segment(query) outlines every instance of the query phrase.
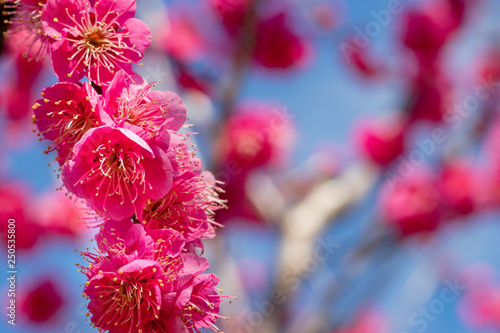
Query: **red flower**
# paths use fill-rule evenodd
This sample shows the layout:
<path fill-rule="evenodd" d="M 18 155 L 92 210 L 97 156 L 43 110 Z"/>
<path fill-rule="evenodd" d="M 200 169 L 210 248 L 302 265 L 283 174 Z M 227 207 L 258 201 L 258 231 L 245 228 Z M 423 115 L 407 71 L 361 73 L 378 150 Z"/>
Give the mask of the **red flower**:
<path fill-rule="evenodd" d="M 277 111 L 278 109 L 262 103 L 248 103 L 237 106 L 233 115 L 223 124 L 221 135 L 217 144 L 218 159 L 222 164 L 229 161 L 246 170 L 265 165 L 278 165 L 282 163 L 290 147 L 294 134 L 293 123 L 287 118 L 285 114 Z"/>
<path fill-rule="evenodd" d="M 90 129 L 74 147 L 73 152 L 74 157 L 63 165 L 62 178 L 66 187 L 77 196 L 88 200 L 92 207 L 99 213 L 107 217 L 119 220 L 137 215 L 141 212 L 148 199 L 159 199 L 165 196 L 172 186 L 172 167 L 168 156 L 156 146 L 150 146 L 138 136 L 129 130 L 107 126 Z"/>
<path fill-rule="evenodd" d="M 42 12 L 42 21 L 44 30 L 50 37 L 55 39 L 51 47 L 51 56 L 54 71 L 61 81 L 69 80 L 75 83 L 86 75 L 94 83 L 102 86 L 110 81 L 117 70 L 124 69 L 128 74 L 132 75 L 132 63 L 137 64 L 144 54 L 145 49 L 149 46 L 151 33 L 147 25 L 134 17 L 136 8 L 136 0 L 101 0 L 94 3 L 87 0 L 70 1 L 66 0 L 48 0 Z"/>
<path fill-rule="evenodd" d="M 308 48 L 305 40 L 300 37 L 288 24 L 288 17 L 284 12 L 271 17 L 260 20 L 257 25 L 257 32 L 253 56 L 257 63 L 265 67 L 283 69 L 296 66 L 303 62 L 308 54 Z"/>
<path fill-rule="evenodd" d="M 473 170 L 465 164 L 460 162 L 455 161 L 445 165 L 442 171 L 439 183 L 442 196 L 443 202 L 450 211 L 451 214 L 466 215 L 470 214 L 475 210 L 476 206 L 475 191 L 473 175 Z"/>
<path fill-rule="evenodd" d="M 25 316 L 30 320 L 36 323 L 45 322 L 54 319 L 59 310 L 63 307 L 65 302 L 62 294 L 57 282 L 50 278 L 41 278 L 25 293 L 21 293 L 22 296 L 20 300 L 20 309 L 24 316 Z"/>
<path fill-rule="evenodd" d="M 435 185 L 436 181 L 428 173 L 420 173 L 411 176 L 393 184 L 387 183 L 382 189 L 380 206 L 387 225 L 394 226 L 401 236 L 406 236 L 418 233 L 434 231 L 438 226 L 441 220 L 441 197 L 439 192 Z"/>
<path fill-rule="evenodd" d="M 47 149 L 46 153 L 57 150 L 59 164 L 63 165 L 67 160 L 72 158 L 72 150 L 74 146 L 84 135 L 89 130 L 102 124 L 97 108 L 97 94 L 93 88 L 86 82 L 82 86 L 73 83 L 63 82 L 54 85 L 43 90 L 42 95 L 43 99 L 38 100 L 34 106 L 34 114 L 33 119 L 37 126 L 41 134 L 44 138 L 54 142 Z"/>
<path fill-rule="evenodd" d="M 359 146 L 364 155 L 365 155 L 374 162 L 380 165 L 385 166 L 391 163 L 405 151 L 405 142 L 406 124 L 400 121 L 368 123 L 366 123 L 359 129 L 356 137 Z"/>
<path fill-rule="evenodd" d="M 212 7 L 230 34 L 237 36 L 244 23 L 245 18 L 250 8 L 255 0 L 209 0 Z"/>

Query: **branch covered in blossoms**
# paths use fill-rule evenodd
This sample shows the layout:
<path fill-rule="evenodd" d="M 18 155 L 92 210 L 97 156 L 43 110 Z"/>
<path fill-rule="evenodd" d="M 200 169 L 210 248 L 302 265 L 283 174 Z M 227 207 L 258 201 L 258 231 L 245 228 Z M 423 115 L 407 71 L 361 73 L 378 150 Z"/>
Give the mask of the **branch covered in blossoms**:
<path fill-rule="evenodd" d="M 189 141 L 192 133 L 178 132 L 191 126 L 186 124 L 186 107 L 178 95 L 172 92 L 152 90 L 154 86 L 132 71 L 132 66 L 139 63 L 150 43 L 151 34 L 147 24 L 135 18 L 136 0 L 51 0 L 43 1 L 11 0 L 4 4 L 14 13 L 8 35 L 24 35 L 25 58 L 38 60 L 49 55 L 59 82 L 43 90 L 42 97 L 34 106 L 33 123 L 37 126 L 39 139 L 51 142 L 44 153 L 56 152 L 61 180 L 69 195 L 85 200 L 100 230 L 96 237 L 96 252 L 82 252 L 89 266 L 79 266 L 88 279 L 83 294 L 89 301 L 88 308 L 91 324 L 100 331 L 119 332 L 186 332 L 209 328 L 219 331 L 215 323 L 220 316 L 221 290 L 216 287 L 219 281 L 215 275 L 204 273 L 209 267 L 208 261 L 196 252 L 203 249 L 202 239 L 214 237 L 218 224 L 214 219 L 215 212 L 226 205 L 218 196 L 220 190 L 214 177 L 203 169 L 202 163 L 195 155 L 194 145 Z"/>

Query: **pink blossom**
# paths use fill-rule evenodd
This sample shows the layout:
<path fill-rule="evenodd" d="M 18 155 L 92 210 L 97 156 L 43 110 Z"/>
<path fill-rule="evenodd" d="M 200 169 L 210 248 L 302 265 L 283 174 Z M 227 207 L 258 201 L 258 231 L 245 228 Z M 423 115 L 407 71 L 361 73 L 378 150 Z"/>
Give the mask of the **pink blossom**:
<path fill-rule="evenodd" d="M 436 70 L 427 72 L 427 70 L 418 74 L 420 75 L 412 82 L 411 91 L 411 97 L 409 106 L 409 110 L 412 120 L 427 120 L 433 122 L 441 122 L 444 118 L 451 108 L 452 96 L 453 90 L 452 92 L 451 84 L 448 78 L 440 73 Z"/>
<path fill-rule="evenodd" d="M 176 332 L 186 332 L 187 328 L 213 327 L 214 320 L 218 318 L 220 298 L 216 286 L 218 279 L 210 274 L 199 275 L 209 267 L 208 260 L 193 253 L 183 253 L 184 242 L 179 232 L 165 229 L 144 230 L 141 224 L 133 223 L 129 220 L 116 221 L 108 220 L 102 225 L 96 239 L 99 249 L 98 254 L 82 253 L 89 263 L 89 267 L 79 266 L 89 279 L 84 290 L 84 296 L 90 299 L 89 311 L 92 316 L 91 320 L 96 327 L 114 332 L 156 332 L 169 331 L 175 327 Z"/>
<path fill-rule="evenodd" d="M 173 260 L 171 259 L 167 260 L 167 265 L 164 264 L 164 269 L 166 273 L 165 278 L 166 283 L 162 284 L 162 303 L 160 315 L 150 326 L 167 327 L 169 323 L 177 325 L 181 328 L 186 326 L 189 328 L 194 327 L 194 322 L 202 321 L 199 324 L 203 325 L 204 314 L 205 307 L 209 308 L 206 315 L 213 315 L 217 319 L 219 308 L 214 306 L 220 302 L 220 296 L 213 292 L 215 286 L 218 282 L 218 278 L 210 274 L 200 275 L 209 265 L 206 259 L 195 254 L 187 253 L 189 254 L 183 254 L 177 259 Z M 194 315 L 190 311 L 200 311 L 203 315 L 190 322 L 188 319 Z M 174 320 L 173 316 L 180 317 L 185 325 L 181 325 L 178 321 Z M 203 303 L 210 299 L 214 304 L 213 308 L 208 304 Z M 213 327 L 211 324 L 204 327 Z"/>
<path fill-rule="evenodd" d="M 201 161 L 194 154 L 185 138 L 174 133 L 170 133 L 171 139 L 169 150 L 175 156 L 172 160 L 174 169 L 174 178 L 172 188 L 166 196 L 161 199 L 148 201 L 143 214 L 143 223 L 147 230 L 165 228 L 175 230 L 182 234 L 186 242 L 195 242 L 201 237 L 206 238 L 213 237 L 213 228 L 221 225 L 214 221 L 214 212 L 225 206 L 218 196 L 219 189 L 213 176 L 210 172 L 201 172 L 202 168 Z"/>
<path fill-rule="evenodd" d="M 463 215 L 467 215 L 472 213 L 476 207 L 475 188 L 472 168 L 465 163 L 460 161 L 453 161 L 446 164 L 442 170 L 439 182 L 440 189 L 444 205 L 451 211 L 449 213 L 453 216 L 454 214 Z"/>
<path fill-rule="evenodd" d="M 213 225 L 218 225 L 213 219 L 213 211 L 223 205 L 214 189 L 215 184 L 211 183 L 213 177 L 208 172 L 202 175 L 198 175 L 191 173 L 183 173 L 180 177 L 175 177 L 171 190 L 166 197 L 159 200 L 148 202 L 145 208 L 143 222 L 147 229 L 155 229 L 170 228 L 181 233 L 187 242 L 191 242 L 196 240 L 201 237 L 206 237 L 211 234 Z"/>
<path fill-rule="evenodd" d="M 383 121 L 362 124 L 357 131 L 356 137 L 357 143 L 364 155 L 374 162 L 380 165 L 385 166 L 391 163 L 405 151 L 405 144 L 406 124 L 402 121 L 396 120 L 398 121 L 387 122 L 389 121 L 381 122 Z"/>
<path fill-rule="evenodd" d="M 209 0 L 212 7 L 229 33 L 235 36 L 237 36 L 241 29 L 243 25 L 245 17 L 253 4 L 255 0 Z"/>
<path fill-rule="evenodd" d="M 441 197 L 439 191 L 435 185 L 435 178 L 424 172 L 411 175 L 410 177 L 397 179 L 393 180 L 394 183 L 386 183 L 382 189 L 380 205 L 382 213 L 386 220 L 386 224 L 395 228 L 401 236 L 406 236 L 418 233 L 434 231 L 439 225 L 441 218 Z"/>
<path fill-rule="evenodd" d="M 279 107 L 273 108 L 269 105 L 262 103 L 245 103 L 237 106 L 232 114 L 222 126 L 216 146 L 216 158 L 220 165 L 222 170 L 229 170 L 231 176 L 222 187 L 224 191 L 221 197 L 229 202 L 229 209 L 218 212 L 219 221 L 225 221 L 237 216 L 256 222 L 262 222 L 262 218 L 252 203 L 247 197 L 245 188 L 250 172 L 254 169 L 259 167 L 270 166 L 274 167 L 284 165 L 295 135 L 294 127 L 289 115 Z"/>
<path fill-rule="evenodd" d="M 14 85 L 9 85 L 4 88 L 3 95 L 3 99 L 5 99 L 6 105 L 4 111 L 9 120 L 15 122 L 19 123 L 27 121 L 29 122 L 29 118 L 27 118 L 32 111 L 31 107 L 33 103 L 34 98 L 30 91 L 26 89 L 20 89 Z"/>
<path fill-rule="evenodd" d="M 172 166 L 166 154 L 156 146 L 150 146 L 141 138 L 129 130 L 107 126 L 103 126 L 89 130 L 73 148 L 74 157 L 63 166 L 62 175 L 65 186 L 78 197 L 89 200 L 93 208 L 107 217 L 117 220 L 128 218 L 142 211 L 144 205 L 148 199 L 159 199 L 165 196 L 172 186 Z"/>
<path fill-rule="evenodd" d="M 132 78 L 121 69 L 115 76 L 104 93 L 103 110 L 107 116 L 102 117 L 107 125 L 116 125 L 130 130 L 148 142 L 153 141 L 158 143 L 162 142 L 168 146 L 169 137 L 167 130 L 177 131 L 181 128 L 186 120 L 186 107 L 178 95 L 172 92 L 166 91 L 152 91 L 153 84 L 147 84 L 143 79 L 138 76 Z M 111 121 L 107 120 L 111 117 Z"/>
<path fill-rule="evenodd" d="M 12 13 L 12 17 L 7 35 L 14 39 L 15 48 L 20 48 L 23 57 L 36 60 L 37 62 L 48 54 L 51 42 L 50 39 L 44 31 L 41 19 L 43 9 L 48 0 L 5 0 L 4 8 Z"/>
<path fill-rule="evenodd" d="M 402 29 L 401 28 L 403 44 L 413 51 L 417 58 L 421 66 L 432 66 L 439 56 L 442 49 L 461 24 L 464 17 L 466 8 L 464 0 L 440 0 L 432 2 L 426 3 L 422 8 L 408 12 L 404 18 Z"/>
<path fill-rule="evenodd" d="M 257 33 L 253 55 L 256 62 L 265 67 L 270 68 L 276 68 L 283 69 L 299 65 L 305 61 L 309 51 L 308 46 L 305 39 L 298 35 L 288 24 L 288 14 L 281 13 L 271 17 L 261 20 L 257 25 Z"/>
<path fill-rule="evenodd" d="M 126 257 L 126 261 L 130 262 L 136 259 L 154 259 L 154 242 L 152 238 L 147 236 L 143 228 L 140 224 L 134 223 L 129 219 L 118 221 L 108 220 L 98 228 L 102 230 L 94 237 L 100 251 L 107 254 L 111 257 L 121 256 Z"/>
<path fill-rule="evenodd" d="M 72 158 L 72 150 L 74 146 L 84 135 L 89 130 L 102 124 L 99 114 L 96 110 L 97 106 L 97 94 L 93 88 L 86 82 L 82 86 L 72 83 L 63 82 L 44 89 L 42 93 L 43 99 L 38 100 L 33 108 L 35 114 L 33 119 L 36 124 L 39 131 L 44 138 L 53 142 L 47 149 L 46 153 L 57 150 L 58 154 L 57 159 L 62 166 L 67 160 Z"/>
<path fill-rule="evenodd" d="M 158 317 L 161 304 L 161 293 L 160 286 L 163 274 L 163 270 L 157 262 L 148 260 L 136 260 L 121 267 L 116 272 L 103 272 L 96 275 L 87 282 L 83 294 L 90 299 L 88 308 L 91 315 L 91 320 L 94 325 L 111 333 L 139 331 L 144 324 Z"/>
<path fill-rule="evenodd" d="M 57 316 L 58 312 L 63 308 L 66 302 L 60 286 L 59 281 L 55 281 L 53 277 L 45 277 L 39 278 L 31 284 L 27 285 L 29 289 L 21 293 L 19 304 L 19 308 L 23 315 L 31 321 L 37 323 L 45 322 L 54 320 Z"/>
<path fill-rule="evenodd" d="M 146 24 L 139 20 L 134 18 L 136 7 L 136 0 L 103 0 L 91 3 L 87 0 L 72 1 L 68 0 L 47 0 L 42 15 L 42 21 L 45 32 L 55 40 L 51 47 L 51 55 L 53 67 L 56 74 L 61 81 L 69 80 L 74 82 L 78 81 L 85 75 L 94 83 L 100 85 L 107 84 L 113 77 L 114 73 L 120 69 L 124 69 L 128 74 L 132 74 L 132 63 L 137 64 L 144 54 L 145 49 L 150 45 L 150 31 Z"/>
<path fill-rule="evenodd" d="M 218 333 L 219 329 L 214 324 L 218 318 L 226 318 L 219 315 L 221 299 L 219 294 L 220 290 L 216 286 L 220 280 L 215 275 L 211 274 L 203 274 L 194 278 L 192 283 L 193 287 L 190 298 L 184 307 L 181 313 L 181 317 L 188 329 L 193 329 L 197 332 L 203 328 L 211 328 Z"/>
<path fill-rule="evenodd" d="M 123 266 L 136 260 L 152 260 L 157 261 L 166 267 L 172 258 L 177 258 L 181 253 L 185 243 L 181 235 L 174 231 L 168 230 L 149 230 L 147 234 L 142 225 L 137 223 L 132 223 L 130 219 L 126 219 L 120 221 L 108 220 L 99 227 L 100 231 L 95 237 L 99 252 L 95 254 L 88 252 L 83 253 L 84 258 L 90 263 L 89 267 L 80 266 L 81 270 L 89 279 L 96 275 L 99 271 L 112 272 Z"/>
<path fill-rule="evenodd" d="M 477 330 L 486 329 L 500 329 L 500 284 L 499 284 L 496 270 L 488 264 L 480 263 L 465 268 L 461 273 L 460 279 L 467 288 L 465 294 L 461 298 L 457 308 L 460 319 L 468 326 Z"/>
<path fill-rule="evenodd" d="M 87 232 L 87 228 L 83 221 L 88 217 L 84 206 L 79 202 L 75 203 L 67 198 L 62 191 L 52 191 L 48 193 L 43 193 L 33 198 L 30 204 L 30 210 L 27 212 L 30 219 L 36 222 L 40 227 L 44 229 L 47 235 L 54 238 L 69 237 L 76 240 Z"/>
<path fill-rule="evenodd" d="M 295 134 L 292 123 L 287 114 L 278 107 L 273 108 L 272 106 L 262 103 L 246 103 L 236 107 L 234 113 L 226 122 L 222 127 L 216 150 L 218 160 L 222 163 L 227 161 L 231 161 L 246 170 L 265 165 L 278 165 L 282 164 L 289 150 Z"/>
<path fill-rule="evenodd" d="M 31 249 L 38 243 L 45 238 L 61 238 L 61 236 L 76 238 L 82 235 L 86 227 L 79 218 L 83 216 L 83 211 L 78 206 L 73 203 L 61 192 L 56 192 L 36 194 L 32 193 L 25 183 L 10 183 L 0 184 L 0 218 L 3 222 L 1 228 L 5 243 L 7 243 L 8 229 L 8 220 L 14 218 L 16 227 L 16 247 L 23 249 Z"/>
<path fill-rule="evenodd" d="M 207 261 L 203 258 L 193 254 L 183 255 L 184 265 L 178 273 L 176 280 L 170 280 L 170 285 L 164 285 L 162 297 L 162 305 L 158 317 L 143 326 L 143 333 L 166 332 L 190 332 L 194 331 L 199 333 L 201 328 L 211 328 L 218 333 L 219 329 L 213 323 L 222 316 L 219 315 L 221 297 L 227 297 L 218 294 L 223 291 L 215 287 L 220 280 L 215 276 L 211 274 L 198 275 L 209 266 Z"/>
<path fill-rule="evenodd" d="M 420 61 L 424 64 L 432 63 L 439 53 L 449 36 L 449 29 L 442 27 L 442 22 L 429 14 L 414 11 L 408 13 L 405 17 L 403 28 L 403 44 L 415 52 Z"/>
<path fill-rule="evenodd" d="M 163 38 L 160 39 L 161 46 L 166 52 L 177 60 L 187 62 L 195 60 L 202 56 L 205 46 L 205 42 L 196 24 L 196 18 L 192 15 L 190 11 L 171 8 L 168 13 L 169 19 L 169 25 L 168 30 Z"/>

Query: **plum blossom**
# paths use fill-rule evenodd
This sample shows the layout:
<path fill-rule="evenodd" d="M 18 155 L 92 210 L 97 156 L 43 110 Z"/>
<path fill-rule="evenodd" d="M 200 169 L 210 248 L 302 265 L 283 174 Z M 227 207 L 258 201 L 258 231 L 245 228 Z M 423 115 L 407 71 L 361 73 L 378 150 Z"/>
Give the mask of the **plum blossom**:
<path fill-rule="evenodd" d="M 169 27 L 166 32 L 163 26 L 157 34 L 164 34 L 160 38 L 160 47 L 166 51 L 171 56 L 181 62 L 186 62 L 199 59 L 203 54 L 206 48 L 205 41 L 202 36 L 200 30 L 196 25 L 196 18 L 188 11 L 181 8 L 177 9 L 173 8 L 168 11 L 169 23 Z"/>
<path fill-rule="evenodd" d="M 76 82 L 86 75 L 94 83 L 101 86 L 110 82 L 115 72 L 123 68 L 128 74 L 132 74 L 132 63 L 137 64 L 144 54 L 145 49 L 150 45 L 151 32 L 145 23 L 135 18 L 136 0 L 103 0 L 95 2 L 86 0 L 71 1 L 67 0 L 48 0 L 42 14 L 42 21 L 45 32 L 54 40 L 50 51 L 54 70 L 59 79 Z"/>
<path fill-rule="evenodd" d="M 89 279 L 83 293 L 91 299 L 88 306 L 92 322 L 97 326 L 110 332 L 129 332 L 138 331 L 142 325 L 153 319 L 157 318 L 161 303 L 161 296 L 160 285 L 163 272 L 159 264 L 153 261 L 145 260 L 136 260 L 121 267 L 116 272 L 102 272 Z"/>
<path fill-rule="evenodd" d="M 438 0 L 440 1 L 431 2 L 418 9 L 409 11 L 404 18 L 401 31 L 403 44 L 414 53 L 419 63 L 423 66 L 428 66 L 433 68 L 444 46 L 460 26 L 465 18 L 466 10 L 468 6 L 465 0 Z"/>
<path fill-rule="evenodd" d="M 143 222 L 147 229 L 169 228 L 181 232 L 184 238 L 188 242 L 195 241 L 201 237 L 213 237 L 213 226 L 221 226 L 213 220 L 213 211 L 223 206 L 215 190 L 215 184 L 211 182 L 214 178 L 207 172 L 201 175 L 189 173 L 185 173 L 178 177 L 175 177 L 171 191 L 164 198 L 148 202 L 144 211 L 144 218 Z"/>
<path fill-rule="evenodd" d="M 440 192 L 435 186 L 436 180 L 426 172 L 422 172 L 403 179 L 393 184 L 386 183 L 382 190 L 380 202 L 380 207 L 388 225 L 393 226 L 402 237 L 414 234 L 434 231 L 438 226 L 441 220 L 441 209 L 442 201 Z"/>
<path fill-rule="evenodd" d="M 166 196 L 158 200 L 149 200 L 144 210 L 143 217 L 143 223 L 146 229 L 171 229 L 180 232 L 183 236 L 186 242 L 194 242 L 201 247 L 200 237 L 207 238 L 213 237 L 214 227 L 222 226 L 214 221 L 214 214 L 216 210 L 225 207 L 224 203 L 218 196 L 219 189 L 215 179 L 209 171 L 201 172 L 202 162 L 196 157 L 182 136 L 170 133 L 172 139 L 170 148 L 176 156 L 173 160 L 174 176 L 172 188 Z"/>
<path fill-rule="evenodd" d="M 93 325 L 111 332 L 165 332 L 175 328 L 175 332 L 186 332 L 192 328 L 198 332 L 198 328 L 209 327 L 218 330 L 214 325 L 215 320 L 219 317 L 220 291 L 216 286 L 219 281 L 213 274 L 200 274 L 208 268 L 208 260 L 195 254 L 182 253 L 184 242 L 178 232 L 165 229 L 150 230 L 146 232 L 142 226 L 129 220 L 116 221 L 110 220 L 102 225 L 96 239 L 99 250 L 97 254 L 87 252 L 82 254 L 90 264 L 88 268 L 81 266 L 81 271 L 89 277 L 83 295 L 90 300 L 89 311 Z"/>
<path fill-rule="evenodd" d="M 192 283 L 193 289 L 189 300 L 184 307 L 181 313 L 181 318 L 189 329 L 193 329 L 197 332 L 203 328 L 211 328 L 215 331 L 219 331 L 216 325 L 214 324 L 217 319 L 221 317 L 227 319 L 219 315 L 220 305 L 221 301 L 219 293 L 221 289 L 215 288 L 219 281 L 219 278 L 212 274 L 203 274 L 194 278 Z"/>
<path fill-rule="evenodd" d="M 475 211 L 477 204 L 477 199 L 475 198 L 476 190 L 474 184 L 475 180 L 473 176 L 473 169 L 463 161 L 450 161 L 444 166 L 440 176 L 439 187 L 442 194 L 443 202 L 448 209 L 451 216 L 458 215 L 468 215 Z"/>
<path fill-rule="evenodd" d="M 262 103 L 247 103 L 236 106 L 233 114 L 222 127 L 222 131 L 220 135 L 217 148 L 218 158 L 221 163 L 228 161 L 233 161 L 246 170 L 265 165 L 277 165 L 281 164 L 286 156 L 294 137 L 295 132 L 291 121 L 284 112 L 280 112 L 278 108 L 272 108 L 270 105 Z"/>
<path fill-rule="evenodd" d="M 257 33 L 253 55 L 256 62 L 261 65 L 267 68 L 280 69 L 284 69 L 297 66 L 305 62 L 310 53 L 309 47 L 305 39 L 304 39 L 286 23 L 290 16 L 285 13 L 280 13 L 269 18 L 263 19 L 257 24 Z"/>
<path fill-rule="evenodd" d="M 498 311 L 500 304 L 500 287 L 498 279 L 498 273 L 494 267 L 486 263 L 476 263 L 464 268 L 460 273 L 460 279 L 467 288 L 464 295 L 461 298 L 457 307 L 457 311 L 460 319 L 469 327 L 475 330 L 482 330 L 487 329 L 498 330 L 500 327 L 500 312 Z"/>
<path fill-rule="evenodd" d="M 208 260 L 198 255 L 196 250 L 203 247 L 202 238 L 213 237 L 216 227 L 220 226 L 214 219 L 215 211 L 226 205 L 218 196 L 218 183 L 211 173 L 202 171 L 202 161 L 197 158 L 188 133 L 177 133 L 186 126 L 186 107 L 177 94 L 167 91 L 153 91 L 154 83 L 149 83 L 132 71 L 132 64 L 138 64 L 150 42 L 150 31 L 146 24 L 135 18 L 136 0 L 44 0 L 40 2 L 16 0 L 1 3 L 16 14 L 12 30 L 26 37 L 26 53 L 38 58 L 49 51 L 53 69 L 60 82 L 43 90 L 42 96 L 34 105 L 33 123 L 37 126 L 39 140 L 52 141 L 44 153 L 56 151 L 63 184 L 75 203 L 84 203 L 99 230 L 95 238 L 96 252 L 81 252 L 89 267 L 78 266 L 87 279 L 82 295 L 88 300 L 88 315 L 93 328 L 111 333 L 142 332 L 186 332 L 209 328 L 219 331 L 214 322 L 220 317 L 221 290 L 216 287 L 219 281 L 215 275 L 203 273 L 209 268 Z M 69 216 L 69 207 L 60 203 L 58 197 L 48 197 L 30 206 L 19 189 L 7 187 L 0 199 L 8 207 L 0 210 L 6 221 L 15 213 L 18 228 L 30 228 L 29 238 L 18 237 L 19 248 L 31 248 L 47 227 L 53 232 L 77 234 L 60 215 Z M 26 303 L 34 321 L 42 321 L 52 316 L 61 305 L 61 298 L 45 301 L 55 289 L 50 285 L 43 285 L 35 294 L 35 301 Z M 20 75 L 31 88 L 38 72 L 25 66 Z M 26 212 L 28 204 L 34 212 L 52 207 L 56 209 L 38 216 Z M 43 309 L 35 309 L 40 300 L 50 306 Z M 82 207 L 76 207 L 74 218 L 83 211 Z M 40 226 L 30 222 L 38 218 Z M 90 82 L 80 82 L 85 76 Z"/>
<path fill-rule="evenodd" d="M 7 85 L 2 92 L 1 97 L 6 103 L 5 111 L 9 119 L 16 121 L 24 121 L 27 116 L 31 113 L 31 106 L 36 98 L 32 95 L 31 91 L 39 76 L 39 75 L 43 69 L 43 63 L 39 62 L 34 62 L 24 57 L 20 54 L 12 54 L 15 59 L 15 74 L 13 78 L 9 80 Z"/>
<path fill-rule="evenodd" d="M 1 2 L 6 10 L 12 14 L 10 21 L 10 27 L 6 34 L 8 36 L 15 36 L 17 47 L 21 47 L 23 50 L 22 54 L 24 58 L 34 59 L 38 62 L 39 60 L 44 58 L 49 52 L 51 43 L 50 38 L 44 31 L 41 18 L 43 10 L 48 0 L 5 0 Z"/>
<path fill-rule="evenodd" d="M 41 323 L 55 320 L 67 302 L 64 294 L 60 287 L 60 282 L 57 278 L 50 276 L 42 277 L 33 282 L 29 289 L 22 293 L 19 301 L 20 303 L 20 309 L 24 316 L 34 323 Z M 43 307 L 39 305 L 43 303 Z"/>
<path fill-rule="evenodd" d="M 368 123 L 368 122 L 361 124 L 357 131 L 355 138 L 362 153 L 368 158 L 377 164 L 384 166 L 389 165 L 405 151 L 405 144 L 406 124 L 402 121 L 384 122 L 381 121 L 373 123 Z"/>
<path fill-rule="evenodd" d="M 172 186 L 172 167 L 168 157 L 163 151 L 156 146 L 151 146 L 138 136 L 129 130 L 107 126 L 102 126 L 89 130 L 73 148 L 74 157 L 63 166 L 62 177 L 65 186 L 78 197 L 87 199 L 95 210 L 107 217 L 119 220 L 130 217 L 141 212 L 147 199 L 159 199 L 166 195 Z"/>
<path fill-rule="evenodd" d="M 169 137 L 166 130 L 178 131 L 183 125 L 186 120 L 186 108 L 184 104 L 177 94 L 167 91 L 152 91 L 153 84 L 147 84 L 143 79 L 136 75 L 134 78 L 130 77 L 122 70 L 116 73 L 116 74 L 106 90 L 103 97 L 102 110 L 104 111 L 103 120 L 107 124 L 129 129 L 146 141 L 161 142 L 168 146 Z"/>
<path fill-rule="evenodd" d="M 89 130 L 95 127 L 102 125 L 99 114 L 96 110 L 97 106 L 97 93 L 89 84 L 85 83 L 81 86 L 77 84 L 66 82 L 62 82 L 46 88 L 42 92 L 43 99 L 38 100 L 34 106 L 34 113 L 33 120 L 37 127 L 40 133 L 44 138 L 53 142 L 47 149 L 46 153 L 57 150 L 58 154 L 57 159 L 62 166 L 72 156 L 72 150 L 74 146 L 84 135 Z"/>
<path fill-rule="evenodd" d="M 255 0 L 209 0 L 211 6 L 229 33 L 233 35 L 237 35 L 242 27 L 245 17 L 250 9 L 254 4 Z"/>

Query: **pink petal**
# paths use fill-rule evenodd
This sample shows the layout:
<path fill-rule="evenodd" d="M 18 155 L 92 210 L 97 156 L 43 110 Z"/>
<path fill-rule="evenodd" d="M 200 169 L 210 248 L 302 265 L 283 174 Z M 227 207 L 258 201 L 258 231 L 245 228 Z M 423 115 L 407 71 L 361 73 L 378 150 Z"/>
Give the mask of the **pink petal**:
<path fill-rule="evenodd" d="M 136 8 L 136 0 L 100 0 L 95 4 L 94 8 L 96 15 L 97 20 L 101 22 L 110 23 L 114 21 L 121 26 L 123 26 L 125 22 L 135 16 Z M 116 13 L 111 13 L 114 11 Z"/>
<path fill-rule="evenodd" d="M 81 17 L 80 10 L 85 9 L 85 4 L 89 4 L 87 0 L 79 0 L 80 6 L 76 1 L 66 0 L 47 0 L 47 3 L 43 6 L 41 18 L 42 24 L 45 32 L 50 38 L 65 36 L 69 30 L 66 26 L 74 26 L 75 24 L 73 20 L 71 20 L 69 15 L 75 15 L 75 20 L 79 23 Z M 59 22 L 54 22 L 55 18 Z"/>
<path fill-rule="evenodd" d="M 67 59 L 72 57 L 74 53 L 74 48 L 69 44 L 67 40 L 59 40 L 61 41 L 54 42 L 51 47 L 51 55 L 52 65 L 55 73 L 60 81 L 64 81 L 77 82 L 84 77 L 85 73 L 84 74 L 85 67 L 82 62 L 78 62 L 79 58 L 77 55 L 73 60 L 69 61 Z M 70 78 L 68 75 L 72 73 Z"/>
<path fill-rule="evenodd" d="M 173 92 L 165 91 L 152 91 L 148 93 L 147 97 L 152 100 L 156 100 L 161 105 L 166 105 L 167 117 L 165 128 L 170 130 L 177 131 L 182 127 L 185 122 L 187 118 L 187 114 L 186 107 L 179 96 Z"/>
<path fill-rule="evenodd" d="M 129 49 L 123 49 L 124 54 L 123 55 L 134 62 L 136 62 L 143 58 L 145 49 L 151 44 L 151 32 L 148 26 L 144 22 L 140 20 L 135 18 L 131 18 L 125 22 L 124 27 L 124 32 L 128 32 L 130 34 L 126 40 L 130 46 L 135 46 L 134 50 L 138 51 L 136 52 Z"/>
<path fill-rule="evenodd" d="M 181 256 L 184 262 L 184 266 L 180 273 L 178 274 L 183 275 L 194 276 L 198 275 L 202 272 L 207 270 L 209 267 L 209 263 L 207 259 L 203 257 L 199 256 L 195 254 L 187 253 L 189 254 L 182 254 Z"/>
<path fill-rule="evenodd" d="M 153 159 L 146 159 L 142 162 L 144 167 L 149 171 L 146 176 L 146 181 L 150 183 L 152 188 L 151 190 L 147 191 L 148 197 L 150 199 L 161 199 L 169 192 L 172 187 L 173 181 L 172 171 L 172 167 L 169 159 L 166 153 L 160 149 L 155 146 L 152 146 L 154 153 L 157 158 Z"/>

